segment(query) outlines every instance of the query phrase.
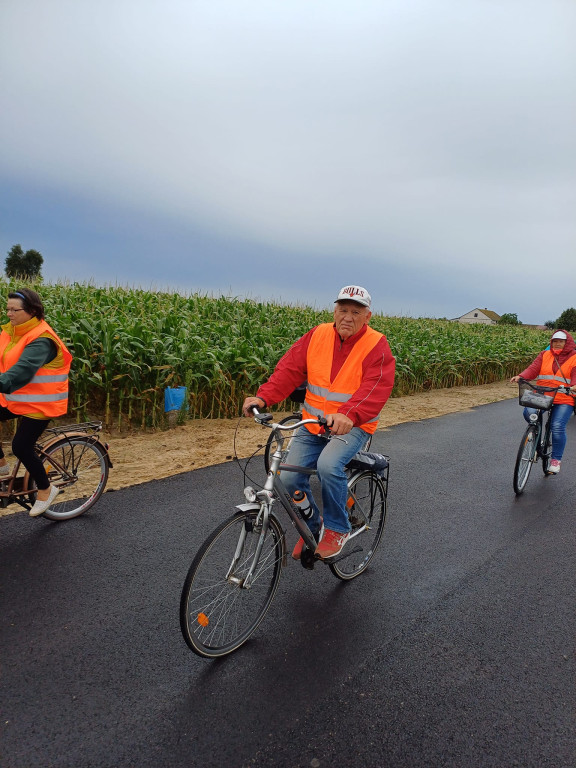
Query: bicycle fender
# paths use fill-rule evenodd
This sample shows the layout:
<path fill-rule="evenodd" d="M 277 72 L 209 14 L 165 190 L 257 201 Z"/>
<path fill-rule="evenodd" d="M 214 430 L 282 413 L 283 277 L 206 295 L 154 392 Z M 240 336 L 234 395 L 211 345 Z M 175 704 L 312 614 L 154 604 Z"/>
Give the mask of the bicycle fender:
<path fill-rule="evenodd" d="M 41 445 L 42 449 L 45 450 L 62 441 L 71 438 L 84 438 L 91 437 L 84 432 L 75 432 L 63 432 L 53 438 L 50 439 Z M 110 456 L 108 443 L 104 443 L 97 434 L 92 441 L 94 444 L 98 444 L 102 449 L 109 467 L 110 468 L 114 468 Z"/>
<path fill-rule="evenodd" d="M 242 512 L 255 511 L 260 511 L 260 504 L 254 503 L 244 503 L 242 504 L 236 505 L 235 509 Z"/>

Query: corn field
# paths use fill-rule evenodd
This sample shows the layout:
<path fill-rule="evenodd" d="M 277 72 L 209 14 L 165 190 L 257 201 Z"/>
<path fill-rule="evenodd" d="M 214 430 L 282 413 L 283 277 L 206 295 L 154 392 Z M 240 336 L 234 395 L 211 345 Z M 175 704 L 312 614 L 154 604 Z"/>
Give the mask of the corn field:
<path fill-rule="evenodd" d="M 113 286 L 99 287 L 86 283 L 28 284 L 42 296 L 47 320 L 69 346 L 74 358 L 71 375 L 70 413 L 79 420 L 98 417 L 112 427 L 158 427 L 164 423 L 164 388 L 186 385 L 188 392 L 189 418 L 217 418 L 238 416 L 245 395 L 255 392 L 293 341 L 316 324 L 332 319 L 331 310 L 194 294 L 186 295 Z M 398 366 L 393 396 L 458 385 L 476 385 L 501 380 L 521 371 L 547 344 L 549 333 L 521 327 L 466 325 L 440 320 L 373 315 L 371 326 L 386 334 Z M 23 286 L 19 283 L 2 280 L 5 293 Z"/>

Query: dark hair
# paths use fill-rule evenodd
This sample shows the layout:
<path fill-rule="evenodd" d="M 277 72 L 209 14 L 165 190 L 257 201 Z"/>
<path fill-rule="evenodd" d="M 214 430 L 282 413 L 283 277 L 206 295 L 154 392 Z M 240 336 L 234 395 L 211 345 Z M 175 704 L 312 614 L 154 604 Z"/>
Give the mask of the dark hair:
<path fill-rule="evenodd" d="M 27 288 L 22 289 L 17 291 L 13 291 L 8 294 L 8 298 L 19 299 L 23 302 L 23 309 L 31 315 L 41 320 L 45 318 L 44 307 L 41 298 L 35 291 Z"/>

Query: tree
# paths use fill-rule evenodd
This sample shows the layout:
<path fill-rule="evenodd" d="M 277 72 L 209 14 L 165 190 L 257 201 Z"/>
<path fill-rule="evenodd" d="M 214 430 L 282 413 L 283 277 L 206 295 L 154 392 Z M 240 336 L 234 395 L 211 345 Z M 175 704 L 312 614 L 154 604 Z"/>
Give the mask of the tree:
<path fill-rule="evenodd" d="M 11 248 L 5 261 L 5 272 L 8 278 L 14 278 L 37 279 L 41 278 L 41 269 L 43 262 L 43 258 L 40 252 L 31 248 L 24 253 L 20 244 L 16 244 Z"/>
<path fill-rule="evenodd" d="M 576 308 L 568 308 L 558 317 L 554 324 L 555 328 L 562 328 L 566 330 L 571 332 L 576 331 Z"/>
<path fill-rule="evenodd" d="M 504 313 L 500 318 L 498 322 L 499 324 L 508 325 L 522 325 L 521 321 L 519 321 L 516 313 Z"/>

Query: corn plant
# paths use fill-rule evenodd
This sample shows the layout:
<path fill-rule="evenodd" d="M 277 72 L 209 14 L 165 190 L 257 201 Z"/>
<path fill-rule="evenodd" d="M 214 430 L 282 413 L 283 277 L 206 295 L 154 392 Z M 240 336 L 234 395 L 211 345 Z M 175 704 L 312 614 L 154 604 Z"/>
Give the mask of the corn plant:
<path fill-rule="evenodd" d="M 102 287 L 86 283 L 29 284 L 43 296 L 47 320 L 69 346 L 74 358 L 70 379 L 71 385 L 70 409 L 80 419 L 95 415 L 120 428 L 129 426 L 158 427 L 164 423 L 164 391 L 167 386 L 187 386 L 190 418 L 236 416 L 245 395 L 256 391 L 291 344 L 314 325 L 331 320 L 331 310 L 197 294 L 187 295 L 115 286 Z M 503 379 L 521 371 L 548 342 L 548 332 L 516 326 L 465 325 L 444 320 L 373 315 L 371 325 L 386 335 L 396 360 L 396 376 L 393 397 L 436 388 L 487 383 Z M 20 283 L 3 280 L 4 291 L 17 290 Z"/>

